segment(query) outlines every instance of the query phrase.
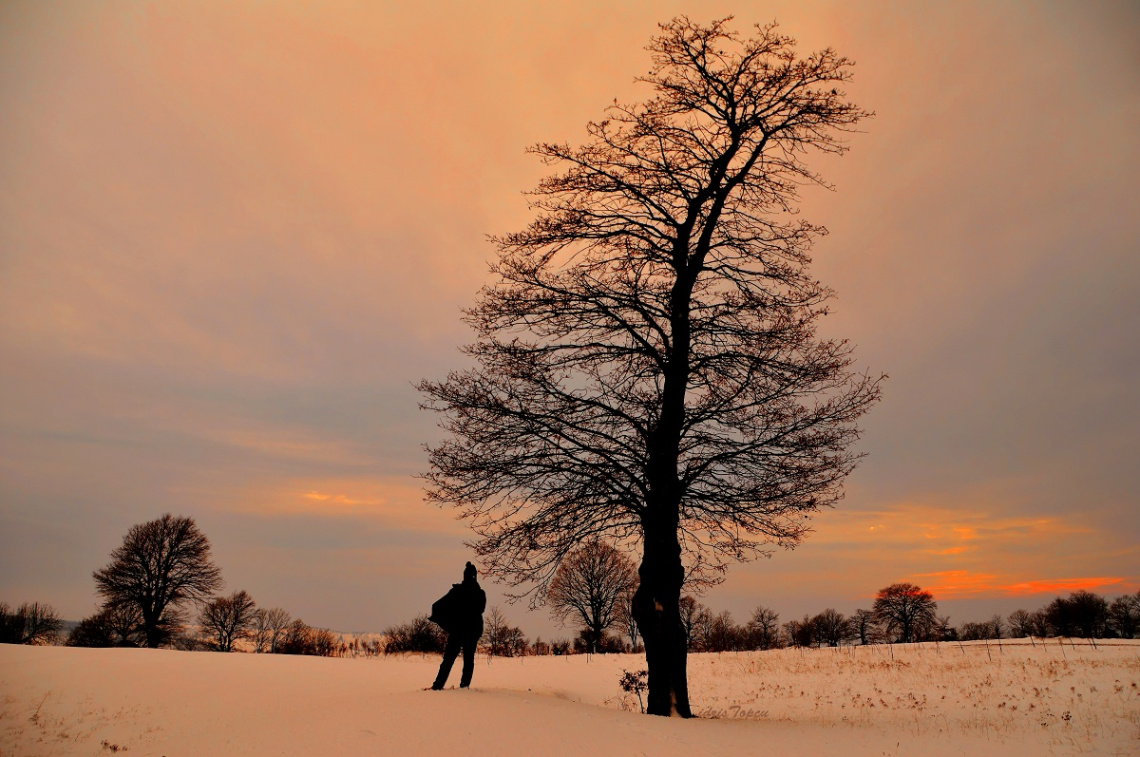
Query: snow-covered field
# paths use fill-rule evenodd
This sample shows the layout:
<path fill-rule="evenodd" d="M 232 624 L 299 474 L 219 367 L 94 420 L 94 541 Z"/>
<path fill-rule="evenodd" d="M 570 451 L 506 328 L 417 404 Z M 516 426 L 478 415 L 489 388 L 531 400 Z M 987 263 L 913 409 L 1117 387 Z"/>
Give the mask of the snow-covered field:
<path fill-rule="evenodd" d="M 686 755 L 959 755 L 1140 754 L 1140 643 L 1071 644 L 1053 639 L 1049 643 L 949 644 L 691 655 L 689 660 L 692 700 L 700 720 L 663 719 L 639 715 L 637 700 L 618 688 L 622 671 L 643 668 L 643 658 L 631 655 L 478 659 L 472 690 L 427 691 L 439 658 L 421 657 L 334 659 L 156 650 L 104 650 L 0 645 L 0 757 L 47 755 L 270 755 Z"/>

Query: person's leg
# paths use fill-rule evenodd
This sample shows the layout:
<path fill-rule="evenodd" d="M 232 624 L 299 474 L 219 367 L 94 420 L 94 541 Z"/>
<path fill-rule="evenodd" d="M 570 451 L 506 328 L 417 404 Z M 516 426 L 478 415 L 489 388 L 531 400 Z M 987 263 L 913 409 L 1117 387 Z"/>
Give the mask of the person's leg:
<path fill-rule="evenodd" d="M 437 677 L 432 687 L 434 690 L 442 689 L 445 684 L 455 661 L 460 651 L 461 645 L 460 639 L 454 634 L 449 634 L 443 657 Z"/>
<path fill-rule="evenodd" d="M 475 652 L 477 645 L 477 639 L 466 639 L 463 644 L 463 666 L 460 687 L 465 688 L 469 687 L 473 674 L 475 658 Z"/>

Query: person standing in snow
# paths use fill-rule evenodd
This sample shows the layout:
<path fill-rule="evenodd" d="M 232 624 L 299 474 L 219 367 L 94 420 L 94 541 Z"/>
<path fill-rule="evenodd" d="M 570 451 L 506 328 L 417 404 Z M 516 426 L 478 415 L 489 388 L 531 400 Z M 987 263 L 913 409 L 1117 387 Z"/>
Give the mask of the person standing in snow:
<path fill-rule="evenodd" d="M 468 688 L 473 674 L 475 649 L 483 631 L 483 614 L 486 604 L 486 596 L 476 580 L 477 572 L 472 562 L 466 562 L 462 584 L 454 584 L 448 594 L 433 604 L 431 620 L 441 626 L 448 634 L 448 638 L 439 672 L 431 688 L 435 690 L 443 689 L 457 656 L 462 650 L 463 660 L 460 688 Z"/>

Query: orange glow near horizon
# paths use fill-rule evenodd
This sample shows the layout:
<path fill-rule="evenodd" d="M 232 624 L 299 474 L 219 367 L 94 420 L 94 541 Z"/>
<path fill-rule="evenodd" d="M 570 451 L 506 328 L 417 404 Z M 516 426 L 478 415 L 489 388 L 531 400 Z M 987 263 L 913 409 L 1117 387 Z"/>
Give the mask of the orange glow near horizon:
<path fill-rule="evenodd" d="M 1091 577 L 1035 580 L 1008 584 L 995 574 L 975 573 L 965 570 L 951 570 L 932 573 L 914 574 L 913 579 L 934 595 L 936 599 L 954 599 L 988 597 L 1015 597 L 1042 594 L 1056 595 L 1083 590 L 1101 590 L 1109 588 L 1127 589 L 1126 579 L 1121 577 Z"/>

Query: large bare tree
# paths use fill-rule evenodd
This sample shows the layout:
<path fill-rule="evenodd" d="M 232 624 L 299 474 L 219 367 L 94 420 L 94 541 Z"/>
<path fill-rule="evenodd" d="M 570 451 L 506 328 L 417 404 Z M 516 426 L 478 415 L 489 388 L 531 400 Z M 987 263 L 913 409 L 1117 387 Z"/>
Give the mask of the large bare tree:
<path fill-rule="evenodd" d="M 923 631 L 934 626 L 937 621 L 937 604 L 932 594 L 916 585 L 908 583 L 898 583 L 889 586 L 877 592 L 873 607 L 875 617 L 895 640 L 904 643 L 916 641 Z"/>
<path fill-rule="evenodd" d="M 638 578 L 634 564 L 616 548 L 600 540 L 591 540 L 563 560 L 546 591 L 546 600 L 562 621 L 573 620 L 580 622 L 586 631 L 587 650 L 592 653 L 598 651 L 605 631 L 621 620 L 621 601 L 637 588 Z"/>
<path fill-rule="evenodd" d="M 589 124 L 586 145 L 540 144 L 530 149 L 557 170 L 531 193 L 537 217 L 526 229 L 497 239 L 496 277 L 465 315 L 477 338 L 466 350 L 476 367 L 421 386 L 427 407 L 442 412 L 449 437 L 430 449 L 429 498 L 458 507 L 480 539 L 474 546 L 492 572 L 516 585 L 535 581 L 538 597 L 568 553 L 594 535 L 641 546 L 635 614 L 647 651 L 650 714 L 689 716 L 685 636 L 677 607 L 686 579 L 719 575 L 729 562 L 763 553 L 766 544 L 795 545 L 808 530 L 807 516 L 839 499 L 841 482 L 856 464 L 857 420 L 879 396 L 878 379 L 854 373 L 848 344 L 817 337 L 816 326 L 832 293 L 808 273 L 811 240 L 823 231 L 795 215 L 799 186 L 823 182 L 803 161 L 808 152 L 840 153 L 846 149 L 839 138 L 868 114 L 845 98 L 850 62 L 829 49 L 798 58 L 792 41 L 769 24 L 742 38 L 720 20 L 704 26 L 680 17 L 665 25 L 649 45 L 652 67 L 640 81 L 652 90 L 645 102 L 610 107 L 606 120 Z"/>
<path fill-rule="evenodd" d="M 136 608 L 139 612 L 146 646 L 154 648 L 168 640 L 172 630 L 182 619 L 181 609 L 186 602 L 202 602 L 222 585 L 220 569 L 211 561 L 209 541 L 191 518 L 166 514 L 161 518 L 131 527 L 120 546 L 112 552 L 110 564 L 94 572 L 97 591 L 104 599 L 104 607 Z"/>

